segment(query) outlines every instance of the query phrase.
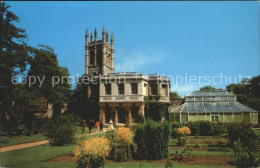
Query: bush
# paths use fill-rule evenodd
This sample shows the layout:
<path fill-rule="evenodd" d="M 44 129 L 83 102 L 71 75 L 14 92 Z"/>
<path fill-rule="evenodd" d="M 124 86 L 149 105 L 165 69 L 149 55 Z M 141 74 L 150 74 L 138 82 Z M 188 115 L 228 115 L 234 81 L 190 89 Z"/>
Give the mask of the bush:
<path fill-rule="evenodd" d="M 191 122 L 187 124 L 191 131 L 191 135 L 194 136 L 199 136 L 197 135 L 204 136 L 218 136 L 223 133 L 225 132 L 225 130 L 222 124 L 216 123 L 212 123 L 209 121 L 198 121 L 196 122 Z"/>
<path fill-rule="evenodd" d="M 222 135 L 225 131 L 224 132 L 224 127 L 220 124 L 212 124 L 213 128 L 213 131 L 211 131 L 213 136 L 220 136 L 221 133 Z"/>
<path fill-rule="evenodd" d="M 76 162 L 78 168 L 94 168 L 99 167 L 97 168 L 104 167 L 104 162 L 105 158 L 110 154 L 109 140 L 103 137 L 99 137 L 97 138 L 90 138 L 89 140 L 85 140 L 76 148 L 75 152 L 75 156 L 77 160 Z"/>
<path fill-rule="evenodd" d="M 170 124 L 167 122 L 160 123 L 148 120 L 146 124 L 140 124 L 136 129 L 135 133 L 134 140 L 137 145 L 137 152 L 139 155 L 138 157 L 141 159 L 155 160 L 159 160 L 164 158 L 168 156 L 168 152 L 170 135 L 171 131 L 170 130 Z"/>
<path fill-rule="evenodd" d="M 111 159 L 113 159 L 117 161 L 125 161 L 132 158 L 133 152 L 134 152 L 133 135 L 132 131 L 128 128 L 120 128 L 116 131 L 114 131 L 114 130 L 106 132 L 106 138 L 109 139 L 109 144 L 111 148 L 111 151 L 109 157 Z"/>
<path fill-rule="evenodd" d="M 172 122 L 171 124 L 172 130 L 171 137 L 173 138 L 177 138 L 177 131 L 179 127 L 180 129 L 183 125 L 183 124 L 175 122 Z"/>
<path fill-rule="evenodd" d="M 198 143 L 194 145 L 194 148 L 200 148 L 200 145 Z"/>
<path fill-rule="evenodd" d="M 232 149 L 225 147 L 210 147 L 208 151 L 216 151 L 227 152 L 231 152 L 232 150 Z"/>
<path fill-rule="evenodd" d="M 173 168 L 174 166 L 174 162 L 170 159 L 169 158 L 166 160 L 165 167 L 166 168 Z"/>
<path fill-rule="evenodd" d="M 198 122 L 190 122 L 190 124 L 189 122 L 187 126 L 190 128 L 191 131 L 191 134 L 192 136 L 199 135 L 200 125 L 200 123 Z"/>
<path fill-rule="evenodd" d="M 234 144 L 233 151 L 234 149 L 234 154 L 232 158 L 232 163 L 238 167 L 241 168 L 254 167 L 258 167 L 260 164 L 260 158 L 259 151 L 248 151 L 248 150 L 240 141 L 236 141 Z"/>
<path fill-rule="evenodd" d="M 184 146 L 186 143 L 186 137 L 178 137 L 178 146 Z"/>
<path fill-rule="evenodd" d="M 66 117 L 62 116 L 57 116 L 49 120 L 46 126 L 44 134 L 49 140 L 50 138 L 50 143 L 54 145 L 61 145 L 73 143 L 75 139 L 75 131 L 74 127 L 70 121 Z"/>
<path fill-rule="evenodd" d="M 177 135 L 180 136 L 186 136 L 191 134 L 191 132 L 189 128 L 185 126 L 186 127 L 178 128 L 177 131 Z"/>
<path fill-rule="evenodd" d="M 251 125 L 247 123 L 236 123 L 228 125 L 228 136 L 227 134 L 228 141 L 228 145 L 232 148 L 234 152 L 233 159 L 233 163 L 238 167 L 255 167 L 259 166 L 260 160 L 260 154 L 259 156 L 260 151 L 259 140 L 252 129 L 251 130 Z"/>

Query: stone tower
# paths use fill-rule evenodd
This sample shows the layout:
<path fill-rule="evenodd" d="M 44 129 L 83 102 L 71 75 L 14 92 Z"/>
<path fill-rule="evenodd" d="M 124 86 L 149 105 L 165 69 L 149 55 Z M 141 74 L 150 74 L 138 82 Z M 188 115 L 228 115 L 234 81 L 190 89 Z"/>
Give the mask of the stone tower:
<path fill-rule="evenodd" d="M 89 36 L 88 29 L 86 30 L 85 39 L 85 74 L 88 75 L 94 76 L 101 75 L 106 75 L 106 74 L 114 72 L 114 39 L 113 34 L 111 34 L 111 38 L 109 43 L 109 38 L 108 31 L 105 30 L 105 27 L 103 27 L 102 36 L 102 40 L 98 40 L 98 37 L 96 28 L 95 27 L 94 36 L 94 40 L 93 37 L 93 33 L 91 33 L 89 41 Z"/>

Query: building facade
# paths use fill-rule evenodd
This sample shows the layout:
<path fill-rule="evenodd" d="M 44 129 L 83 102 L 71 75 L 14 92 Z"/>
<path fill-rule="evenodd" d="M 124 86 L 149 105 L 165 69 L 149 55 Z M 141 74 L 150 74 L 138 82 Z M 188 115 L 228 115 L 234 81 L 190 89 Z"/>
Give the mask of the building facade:
<path fill-rule="evenodd" d="M 186 96 L 184 100 L 184 104 L 181 105 L 174 109 L 170 110 L 170 119 L 173 121 L 180 122 L 184 123 L 189 122 L 205 120 L 205 121 L 218 122 L 228 123 L 233 122 L 240 122 L 244 121 L 252 123 L 258 123 L 258 113 L 257 111 L 246 106 L 236 101 L 236 96 L 233 94 L 226 91 L 213 91 L 209 92 L 194 91 L 190 95 Z"/>
<path fill-rule="evenodd" d="M 145 96 L 159 96 L 159 102 L 169 102 L 170 92 L 170 83 L 169 78 L 160 76 L 153 74 L 148 75 L 131 72 L 114 73 L 114 38 L 112 33 L 110 39 L 107 31 L 103 27 L 102 36 L 102 40 L 98 40 L 97 34 L 97 30 L 94 31 L 94 38 L 92 32 L 89 39 L 88 29 L 86 32 L 85 39 L 85 75 L 90 76 L 94 82 L 88 85 L 87 94 L 90 99 L 97 102 L 97 110 L 99 120 L 108 123 L 111 119 L 115 125 L 120 125 L 137 123 L 144 119 Z"/>

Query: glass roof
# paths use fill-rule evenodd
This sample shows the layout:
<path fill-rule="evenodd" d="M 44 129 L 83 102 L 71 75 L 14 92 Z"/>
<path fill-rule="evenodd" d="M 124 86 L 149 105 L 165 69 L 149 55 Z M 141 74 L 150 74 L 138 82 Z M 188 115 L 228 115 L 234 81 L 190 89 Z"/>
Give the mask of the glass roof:
<path fill-rule="evenodd" d="M 196 91 L 194 92 L 193 92 L 189 95 L 185 97 L 185 102 L 225 102 L 236 101 L 236 99 L 235 95 L 230 93 L 226 91 L 220 91 L 204 92 Z"/>
<path fill-rule="evenodd" d="M 191 103 L 193 102 L 186 102 L 183 107 L 180 111 L 181 112 L 256 112 L 256 111 L 238 102 L 213 102 L 215 103 L 209 102 L 197 102 Z"/>
<path fill-rule="evenodd" d="M 258 112 L 236 101 L 236 96 L 233 94 L 226 91 L 221 91 L 205 92 L 195 91 L 190 94 L 190 95 L 185 97 L 185 103 L 178 107 L 172 110 L 171 113 L 182 112 L 191 113 L 196 112 L 200 113 L 213 112 Z"/>

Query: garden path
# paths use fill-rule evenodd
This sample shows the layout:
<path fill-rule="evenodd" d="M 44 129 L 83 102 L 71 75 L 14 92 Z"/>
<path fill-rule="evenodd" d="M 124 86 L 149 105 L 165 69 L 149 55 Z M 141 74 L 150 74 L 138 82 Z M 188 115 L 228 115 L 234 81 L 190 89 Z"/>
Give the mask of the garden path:
<path fill-rule="evenodd" d="M 3 147 L 0 148 L 0 153 L 10 151 L 21 149 L 32 147 L 42 145 L 49 143 L 49 140 L 44 140 L 40 141 L 27 143 L 16 145 L 14 145 Z M 95 133 L 87 134 L 85 135 L 87 136 L 101 133 L 99 132 L 93 132 Z M 80 135 L 76 136 L 77 138 L 80 137 L 85 136 L 83 135 Z M 103 132 L 105 132 L 108 130 L 106 129 L 105 128 Z"/>

